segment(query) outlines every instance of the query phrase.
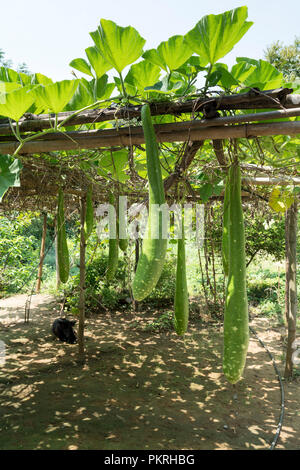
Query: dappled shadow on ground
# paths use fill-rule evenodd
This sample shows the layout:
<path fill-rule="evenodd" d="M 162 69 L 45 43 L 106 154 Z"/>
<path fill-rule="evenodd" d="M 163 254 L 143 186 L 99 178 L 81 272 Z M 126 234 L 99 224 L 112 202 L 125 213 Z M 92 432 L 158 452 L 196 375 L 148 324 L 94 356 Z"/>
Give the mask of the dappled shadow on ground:
<path fill-rule="evenodd" d="M 0 329 L 1 338 L 7 345 L 6 364 L 0 368 L 1 413 L 0 428 L 0 449 L 216 449 L 267 449 L 274 437 L 280 411 L 280 392 L 277 379 L 270 359 L 256 339 L 251 339 L 244 379 L 234 386 L 226 382 L 222 372 L 222 325 L 205 324 L 199 320 L 192 321 L 184 340 L 171 331 L 153 332 L 144 328 L 156 314 L 144 312 L 103 315 L 87 319 L 86 332 L 87 362 L 82 367 L 77 362 L 77 346 L 64 344 L 52 338 L 50 331 L 51 324 L 57 313 L 50 309 L 41 316 L 34 315 L 30 324 L 20 323 Z M 284 448 L 293 448 L 299 437 L 299 422 L 294 421 L 286 432 L 286 442 L 281 442 Z"/>

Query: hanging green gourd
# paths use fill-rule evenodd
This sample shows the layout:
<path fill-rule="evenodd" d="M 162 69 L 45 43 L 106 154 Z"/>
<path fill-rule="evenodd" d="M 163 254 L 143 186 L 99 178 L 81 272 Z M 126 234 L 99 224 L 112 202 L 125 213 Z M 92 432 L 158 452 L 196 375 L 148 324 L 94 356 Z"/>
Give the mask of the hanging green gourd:
<path fill-rule="evenodd" d="M 184 217 L 182 213 L 182 217 L 181 226 L 182 226 L 181 237 L 178 238 L 177 253 L 176 285 L 175 293 L 174 308 L 174 324 L 175 330 L 178 335 L 184 335 L 187 330 L 189 313 L 189 303 L 187 283 L 186 272 L 185 242 L 184 225 Z"/>
<path fill-rule="evenodd" d="M 108 262 L 106 274 L 106 280 L 109 282 L 114 278 L 116 270 L 118 266 L 119 246 L 118 242 L 118 238 L 116 218 L 116 213 L 114 208 L 115 206 L 115 199 L 114 195 L 110 191 L 109 196 L 109 204 L 110 204 L 108 213 L 109 219 L 109 229 L 110 233 L 109 240 L 109 249 Z M 115 230 L 112 228 L 115 227 Z"/>
<path fill-rule="evenodd" d="M 162 271 L 165 259 L 167 247 L 167 240 L 163 235 L 163 216 L 161 211 L 157 215 L 157 205 L 160 206 L 165 203 L 165 198 L 159 156 L 159 150 L 153 125 L 149 105 L 147 104 L 142 106 L 141 113 L 142 123 L 146 146 L 146 152 L 147 168 L 149 188 L 149 208 L 148 221 L 142 248 L 133 282 L 133 295 L 134 299 L 139 301 L 144 299 L 152 290 L 156 286 Z M 155 239 L 153 233 L 158 235 Z"/>
<path fill-rule="evenodd" d="M 223 370 L 228 381 L 234 384 L 240 379 L 244 369 L 248 347 L 249 337 L 248 314 L 248 306 L 246 286 L 246 268 L 245 245 L 244 224 L 241 197 L 241 180 L 240 169 L 238 162 L 234 162 L 229 170 L 229 185 L 230 189 L 229 196 L 228 231 L 228 277 L 226 290 L 226 294 L 224 318 L 224 341 Z"/>
<path fill-rule="evenodd" d="M 120 228 L 121 226 L 124 230 L 125 229 L 126 221 L 124 207 L 120 207 L 120 204 L 119 206 L 117 222 L 117 227 L 119 242 L 119 248 L 123 251 L 125 252 L 127 250 L 128 246 L 128 238 L 120 238 Z"/>
<path fill-rule="evenodd" d="M 60 189 L 58 197 L 57 218 L 57 253 L 58 263 L 59 277 L 61 282 L 65 284 L 68 280 L 69 274 L 69 255 L 67 242 L 66 235 L 65 223 L 64 206 L 64 195 L 62 189 Z"/>
<path fill-rule="evenodd" d="M 90 185 L 87 191 L 86 198 L 86 212 L 84 228 L 85 232 L 85 240 L 87 240 L 92 232 L 94 223 L 94 212 L 92 196 L 92 185 Z"/>
<path fill-rule="evenodd" d="M 222 256 L 223 268 L 225 276 L 228 276 L 228 265 L 229 245 L 228 247 L 229 239 L 228 231 L 229 215 L 229 195 L 230 191 L 229 180 L 228 174 L 226 178 L 224 197 L 223 208 L 223 221 L 222 244 Z"/>

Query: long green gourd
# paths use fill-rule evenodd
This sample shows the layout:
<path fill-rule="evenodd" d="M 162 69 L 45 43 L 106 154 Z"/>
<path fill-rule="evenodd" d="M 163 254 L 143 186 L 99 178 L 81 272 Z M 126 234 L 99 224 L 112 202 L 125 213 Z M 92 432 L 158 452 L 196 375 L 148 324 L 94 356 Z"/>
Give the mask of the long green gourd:
<path fill-rule="evenodd" d="M 124 208 L 119 206 L 117 222 L 117 226 L 119 242 L 119 246 L 121 250 L 125 252 L 127 250 L 128 246 L 128 238 L 120 238 L 120 229 L 119 231 L 120 226 L 124 228 L 126 223 Z"/>
<path fill-rule="evenodd" d="M 223 221 L 222 244 L 222 254 L 223 268 L 225 276 L 228 276 L 228 263 L 229 247 L 228 242 L 229 244 L 229 236 L 228 232 L 229 226 L 228 228 L 229 220 L 229 196 L 230 188 L 229 181 L 229 177 L 227 174 L 226 180 L 224 196 L 223 209 Z"/>
<path fill-rule="evenodd" d="M 244 369 L 248 347 L 249 339 L 248 312 L 248 306 L 246 286 L 246 273 L 245 242 L 243 213 L 241 199 L 241 182 L 240 167 L 236 161 L 230 168 L 229 173 L 229 184 L 230 188 L 229 201 L 229 221 L 228 226 L 229 230 L 228 257 L 228 278 L 227 285 L 224 318 L 224 340 L 223 371 L 228 381 L 234 384 L 241 378 Z"/>
<path fill-rule="evenodd" d="M 65 222 L 64 209 L 64 195 L 62 190 L 60 188 L 58 197 L 57 220 L 57 246 L 58 268 L 60 281 L 65 284 L 68 280 L 69 274 L 69 255 L 66 236 Z"/>
<path fill-rule="evenodd" d="M 92 197 L 92 186 L 90 185 L 87 191 L 86 200 L 86 211 L 84 228 L 85 232 L 85 240 L 87 240 L 92 232 L 94 223 L 94 211 Z"/>
<path fill-rule="evenodd" d="M 184 218 L 182 215 L 182 237 L 178 238 L 177 255 L 176 283 L 174 306 L 174 324 L 175 330 L 178 335 L 184 335 L 187 330 L 188 325 L 189 311 L 189 302 L 187 285 L 186 270 L 185 244 L 184 225 Z"/>
<path fill-rule="evenodd" d="M 115 238 L 109 237 L 109 252 L 107 269 L 106 274 L 106 281 L 110 281 L 114 278 L 116 270 L 118 266 L 119 247 L 118 243 L 118 239 L 117 226 L 116 229 Z M 114 195 L 110 191 L 109 196 L 109 202 L 110 206 L 109 213 L 109 225 L 112 226 L 115 222 L 115 212 L 112 210 L 115 205 L 115 199 Z"/>
<path fill-rule="evenodd" d="M 142 123 L 146 146 L 147 169 L 149 186 L 149 210 L 148 221 L 142 248 L 133 282 L 133 297 L 139 301 L 144 299 L 152 290 L 156 286 L 162 271 L 166 254 L 167 246 L 167 239 L 163 237 L 163 220 L 161 211 L 158 218 L 154 212 L 156 208 L 152 205 L 161 205 L 165 203 L 165 197 L 160 164 L 159 159 L 159 151 L 155 133 L 151 117 L 150 108 L 148 104 L 142 106 L 141 113 Z M 151 233 L 158 233 L 158 238 L 151 237 Z"/>

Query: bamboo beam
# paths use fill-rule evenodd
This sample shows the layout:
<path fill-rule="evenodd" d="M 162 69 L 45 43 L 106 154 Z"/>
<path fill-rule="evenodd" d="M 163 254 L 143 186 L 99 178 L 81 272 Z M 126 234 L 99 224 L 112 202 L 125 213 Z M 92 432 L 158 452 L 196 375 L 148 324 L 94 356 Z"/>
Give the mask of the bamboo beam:
<path fill-rule="evenodd" d="M 250 92 L 233 95 L 217 96 L 209 98 L 198 97 L 192 100 L 173 102 L 151 103 L 151 114 L 154 116 L 167 114 L 178 115 L 189 113 L 195 114 L 200 112 L 207 116 L 211 115 L 212 110 L 216 111 L 221 110 L 256 109 L 262 109 L 295 108 L 300 107 L 300 95 L 296 94 L 292 95 L 292 89 L 284 88 L 266 91 L 252 90 Z M 75 115 L 73 111 L 59 113 L 57 117 L 57 123 L 61 124 L 65 119 L 69 119 L 66 125 L 71 126 L 108 121 L 118 120 L 122 119 L 126 120 L 140 117 L 141 105 L 131 106 L 115 107 L 87 110 Z M 47 114 L 35 115 L 27 112 L 19 122 L 19 127 L 21 132 L 36 132 L 45 129 L 54 128 L 55 122 L 55 114 Z M 8 119 L 0 119 L 0 134 L 5 135 L 13 134 Z"/>
<path fill-rule="evenodd" d="M 167 130 L 170 132 L 183 130 L 198 129 L 210 127 L 223 126 L 263 121 L 274 120 L 285 118 L 297 117 L 300 116 L 300 107 L 289 110 L 281 110 L 257 113 L 252 113 L 241 115 L 229 116 L 206 119 L 189 120 L 189 121 L 169 123 L 155 126 L 158 132 L 164 132 Z M 114 129 L 82 131 L 64 132 L 52 132 L 38 137 L 34 140 L 50 141 L 57 140 L 65 140 L 66 136 L 71 139 L 76 140 L 77 137 L 92 136 L 97 134 L 95 133 L 102 133 L 107 136 L 115 134 L 117 130 L 119 136 L 131 134 L 136 134 L 140 135 L 141 131 L 141 126 L 126 126 L 118 129 Z M 15 137 L 11 135 L 0 137 L 0 143 L 11 142 L 15 142 Z M 22 134 L 21 137 L 26 138 L 26 134 Z"/>
<path fill-rule="evenodd" d="M 262 136 L 283 135 L 295 135 L 300 133 L 300 121 L 286 121 L 267 123 L 235 125 L 230 126 L 208 127 L 198 126 L 198 121 L 191 121 L 188 123 L 177 123 L 175 131 L 171 124 L 156 125 L 155 129 L 158 142 L 163 142 L 167 143 L 191 141 L 201 141 L 207 139 L 215 140 L 233 138 L 250 138 Z M 81 131 L 62 134 L 54 140 L 36 140 L 25 143 L 21 149 L 20 154 L 32 154 L 43 153 L 62 150 L 89 149 L 102 147 L 139 145 L 144 143 L 144 138 L 142 126 L 117 129 L 109 129 L 89 131 Z M 0 143 L 0 153 L 5 154 L 12 154 L 18 148 L 18 142 Z"/>
<path fill-rule="evenodd" d="M 278 177 L 269 177 L 265 176 L 263 177 L 243 177 L 242 180 L 243 184 L 252 184 L 256 186 L 277 186 L 296 185 L 300 185 L 300 178 L 291 176 L 291 177 L 286 176 Z"/>

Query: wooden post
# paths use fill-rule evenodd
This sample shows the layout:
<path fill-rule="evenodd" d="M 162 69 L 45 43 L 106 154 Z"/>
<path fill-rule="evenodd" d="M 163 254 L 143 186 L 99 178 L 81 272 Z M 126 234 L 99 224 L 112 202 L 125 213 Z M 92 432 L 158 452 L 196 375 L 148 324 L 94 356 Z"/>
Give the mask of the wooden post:
<path fill-rule="evenodd" d="M 293 365 L 292 356 L 293 352 L 292 345 L 296 338 L 296 327 L 297 305 L 296 263 L 297 263 L 296 251 L 297 243 L 297 202 L 296 199 L 292 206 L 286 212 L 285 228 L 286 250 L 286 286 L 285 305 L 285 309 L 288 331 L 286 358 L 285 370 L 284 374 L 285 378 L 291 378 L 293 373 Z"/>
<path fill-rule="evenodd" d="M 78 348 L 79 360 L 82 364 L 85 360 L 84 335 L 85 309 L 85 277 L 86 273 L 85 260 L 86 242 L 85 237 L 85 228 L 84 230 L 86 211 L 86 203 L 85 198 L 82 197 L 80 200 L 80 258 L 80 281 L 79 314 L 78 337 Z"/>
<path fill-rule="evenodd" d="M 36 287 L 36 291 L 37 295 L 40 291 L 42 278 L 43 265 L 45 254 L 45 245 L 47 229 L 47 213 L 43 213 L 43 226 L 41 243 L 40 256 L 40 260 L 38 270 L 38 277 Z"/>

